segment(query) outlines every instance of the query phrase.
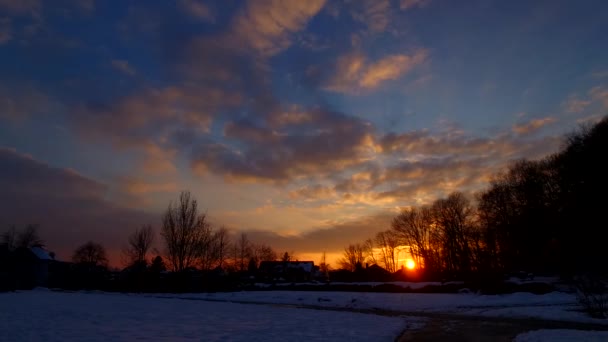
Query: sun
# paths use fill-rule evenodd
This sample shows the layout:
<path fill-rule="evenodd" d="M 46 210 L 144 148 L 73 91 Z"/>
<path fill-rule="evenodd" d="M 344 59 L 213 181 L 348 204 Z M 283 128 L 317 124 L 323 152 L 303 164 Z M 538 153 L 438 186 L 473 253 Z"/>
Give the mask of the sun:
<path fill-rule="evenodd" d="M 415 263 L 412 259 L 408 259 L 405 264 L 406 268 L 411 270 L 415 268 L 416 264 Z"/>

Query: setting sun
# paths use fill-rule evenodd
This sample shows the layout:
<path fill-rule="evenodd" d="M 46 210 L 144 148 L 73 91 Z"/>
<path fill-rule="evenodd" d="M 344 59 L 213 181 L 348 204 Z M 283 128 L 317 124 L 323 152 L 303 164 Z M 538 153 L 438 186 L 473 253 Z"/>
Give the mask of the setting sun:
<path fill-rule="evenodd" d="M 410 260 L 407 260 L 405 265 L 407 269 L 411 269 L 410 270 L 414 269 L 416 265 L 414 261 L 412 259 L 408 259 Z"/>

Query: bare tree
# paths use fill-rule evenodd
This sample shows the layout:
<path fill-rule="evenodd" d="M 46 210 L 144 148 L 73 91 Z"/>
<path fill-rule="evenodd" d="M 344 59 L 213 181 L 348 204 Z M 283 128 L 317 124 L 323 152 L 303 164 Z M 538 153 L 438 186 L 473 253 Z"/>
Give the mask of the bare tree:
<path fill-rule="evenodd" d="M 326 254 L 324 251 L 321 258 L 321 261 L 319 267 L 320 272 L 327 278 L 329 277 L 329 272 L 331 268 L 326 259 Z"/>
<path fill-rule="evenodd" d="M 424 207 L 420 208 L 411 208 L 405 209 L 396 217 L 392 220 L 392 229 L 402 244 L 410 247 L 410 252 L 416 264 L 428 270 L 434 270 L 437 266 L 436 264 L 439 260 L 438 253 L 437 236 L 433 222 L 433 216 L 429 207 Z"/>
<path fill-rule="evenodd" d="M 8 230 L 2 234 L 2 241 L 0 244 L 7 246 L 7 250 L 13 250 L 17 248 L 29 248 L 38 245 L 43 245 L 43 241 L 40 237 L 38 231 L 39 225 L 29 224 L 21 231 L 17 230 L 17 229 L 14 225 L 10 226 Z"/>
<path fill-rule="evenodd" d="M 5 245 L 8 250 L 11 251 L 17 248 L 17 235 L 18 235 L 16 227 L 12 224 L 7 231 L 2 234 L 2 241 L 1 245 Z"/>
<path fill-rule="evenodd" d="M 228 231 L 225 227 L 222 227 L 214 233 L 214 242 L 213 246 L 215 258 L 217 262 L 219 268 L 223 268 L 228 253 L 228 249 L 230 245 L 230 241 Z"/>
<path fill-rule="evenodd" d="M 365 257 L 373 264 L 377 264 L 378 262 L 376 258 L 375 247 L 374 241 L 370 238 L 368 238 L 364 243 L 363 245 Z"/>
<path fill-rule="evenodd" d="M 240 237 L 235 241 L 234 246 L 234 265 L 237 270 L 242 271 L 247 270 L 249 261 L 251 257 L 252 253 L 251 243 L 248 239 L 246 233 L 241 233 Z"/>
<path fill-rule="evenodd" d="M 170 203 L 168 208 L 164 214 L 161 235 L 164 240 L 168 259 L 174 271 L 179 272 L 193 266 L 197 258 L 200 254 L 200 248 L 201 240 L 205 232 L 208 228 L 208 223 L 205 214 L 199 215 L 197 200 L 192 197 L 190 192 L 185 191 L 180 194 L 177 204 Z"/>
<path fill-rule="evenodd" d="M 365 260 L 364 246 L 358 243 L 356 244 L 351 244 L 344 249 L 343 256 L 339 261 L 340 266 L 345 269 L 352 271 L 354 271 L 359 267 L 360 267 L 364 264 Z"/>
<path fill-rule="evenodd" d="M 397 270 L 396 249 L 399 245 L 396 235 L 394 231 L 388 230 L 390 231 L 379 232 L 376 236 L 376 244 L 380 250 L 380 259 L 385 269 L 392 273 Z"/>
<path fill-rule="evenodd" d="M 108 260 L 106 254 L 105 248 L 100 244 L 90 241 L 89 241 L 76 249 L 72 257 L 73 262 L 79 264 L 83 264 L 93 266 L 107 266 Z"/>
<path fill-rule="evenodd" d="M 142 227 L 135 230 L 129 237 L 128 242 L 128 246 L 126 252 L 127 255 L 131 264 L 136 263 L 146 263 L 146 258 L 148 251 L 149 251 L 154 240 L 154 233 L 153 229 L 151 225 L 143 225 Z"/>
<path fill-rule="evenodd" d="M 458 192 L 454 192 L 444 199 L 440 199 L 434 202 L 432 208 L 435 220 L 435 224 L 441 233 L 442 241 L 443 258 L 445 265 L 445 270 L 451 273 L 456 272 L 467 272 L 471 270 L 471 248 L 469 239 L 474 212 L 469 200 L 463 194 Z"/>
<path fill-rule="evenodd" d="M 269 246 L 265 244 L 252 244 L 251 247 L 252 252 L 252 256 L 257 267 L 263 261 L 273 261 L 277 260 L 277 253 Z"/>
<path fill-rule="evenodd" d="M 198 247 L 198 254 L 200 257 L 200 262 L 202 270 L 208 270 L 212 269 L 215 264 L 216 260 L 215 249 L 215 239 L 216 237 L 210 225 L 207 225 L 202 228 L 199 242 Z"/>

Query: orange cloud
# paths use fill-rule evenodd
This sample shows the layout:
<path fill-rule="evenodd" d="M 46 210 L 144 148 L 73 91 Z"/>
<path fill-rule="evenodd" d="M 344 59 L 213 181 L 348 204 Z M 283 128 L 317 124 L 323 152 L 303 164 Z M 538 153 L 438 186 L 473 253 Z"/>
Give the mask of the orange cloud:
<path fill-rule="evenodd" d="M 289 2 L 277 0 L 268 0 L 266 1 L 248 1 L 245 7 L 234 20 L 232 34 L 238 45 L 248 46 L 259 53 L 264 56 L 271 56 L 285 49 L 291 45 L 291 39 L 290 35 L 303 29 L 311 18 L 315 16 L 322 8 L 326 0 L 293 1 Z"/>
<path fill-rule="evenodd" d="M 137 180 L 132 179 L 125 182 L 124 187 L 127 192 L 134 195 L 141 195 L 153 193 L 174 193 L 178 192 L 180 188 L 177 184 L 173 182 L 159 183 L 152 182 L 148 182 Z"/>
<path fill-rule="evenodd" d="M 526 135 L 534 133 L 538 131 L 544 127 L 557 121 L 555 118 L 549 117 L 539 119 L 534 119 L 527 122 L 514 125 L 512 129 L 516 133 L 520 135 Z"/>
<path fill-rule="evenodd" d="M 400 54 L 390 55 L 374 62 L 368 63 L 365 57 L 359 53 L 350 54 L 342 56 L 337 60 L 336 67 L 336 71 L 324 88 L 330 91 L 345 93 L 355 93 L 366 90 L 369 91 L 377 88 L 387 81 L 398 79 L 426 60 L 428 55 L 426 50 L 419 50 L 410 55 Z"/>

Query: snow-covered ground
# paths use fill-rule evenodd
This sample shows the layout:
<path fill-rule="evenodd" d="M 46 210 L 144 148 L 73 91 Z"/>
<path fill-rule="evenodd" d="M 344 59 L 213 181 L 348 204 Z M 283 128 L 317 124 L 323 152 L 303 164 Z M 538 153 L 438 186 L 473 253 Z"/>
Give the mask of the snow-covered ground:
<path fill-rule="evenodd" d="M 181 341 L 185 340 L 208 341 L 391 341 L 409 326 L 415 326 L 416 318 L 390 317 L 348 312 L 336 312 L 271 306 L 249 305 L 230 303 L 154 298 L 133 295 L 98 293 L 66 293 L 37 290 L 12 293 L 0 293 L 0 341 Z"/>
<path fill-rule="evenodd" d="M 545 330 L 538 330 L 525 333 L 519 335 L 515 338 L 514 342 L 571 342 L 575 341 L 596 342 L 603 342 L 608 341 L 608 332 L 604 331 L 585 331 L 577 330 L 555 329 L 549 329 Z"/>
<path fill-rule="evenodd" d="M 275 291 L 181 294 L 136 294 L 69 292 L 59 292 L 40 289 L 13 293 L 0 293 L 0 341 L 115 341 L 130 340 L 178 341 L 183 340 L 228 341 L 272 341 L 279 340 L 302 341 L 328 340 L 335 341 L 393 341 L 403 330 L 423 328 L 425 321 L 443 319 L 438 314 L 469 315 L 516 318 L 529 317 L 576 322 L 605 324 L 608 330 L 608 321 L 589 318 L 579 310 L 574 295 L 558 292 L 542 295 L 519 293 L 503 295 L 386 293 Z M 603 340 L 608 341 L 608 332 L 540 330 L 518 335 L 517 341 Z M 372 310 L 389 310 L 399 312 L 393 316 L 372 315 Z M 370 309 L 370 313 L 348 312 L 349 309 L 360 310 Z M 315 310 L 311 307 L 343 310 Z M 415 318 L 421 314 L 429 314 L 427 318 Z M 242 303 L 255 303 L 264 305 L 251 305 Z"/>
<path fill-rule="evenodd" d="M 169 297 L 255 303 L 269 303 L 340 308 L 367 309 L 382 309 L 406 312 L 433 312 L 452 313 L 493 317 L 535 318 L 590 323 L 608 324 L 607 320 L 591 318 L 581 311 L 574 294 L 555 292 L 543 295 L 538 295 L 527 293 L 518 293 L 502 295 L 452 294 L 394 293 L 348 292 L 261 291 L 242 292 L 187 294 L 160 294 L 151 296 Z"/>

